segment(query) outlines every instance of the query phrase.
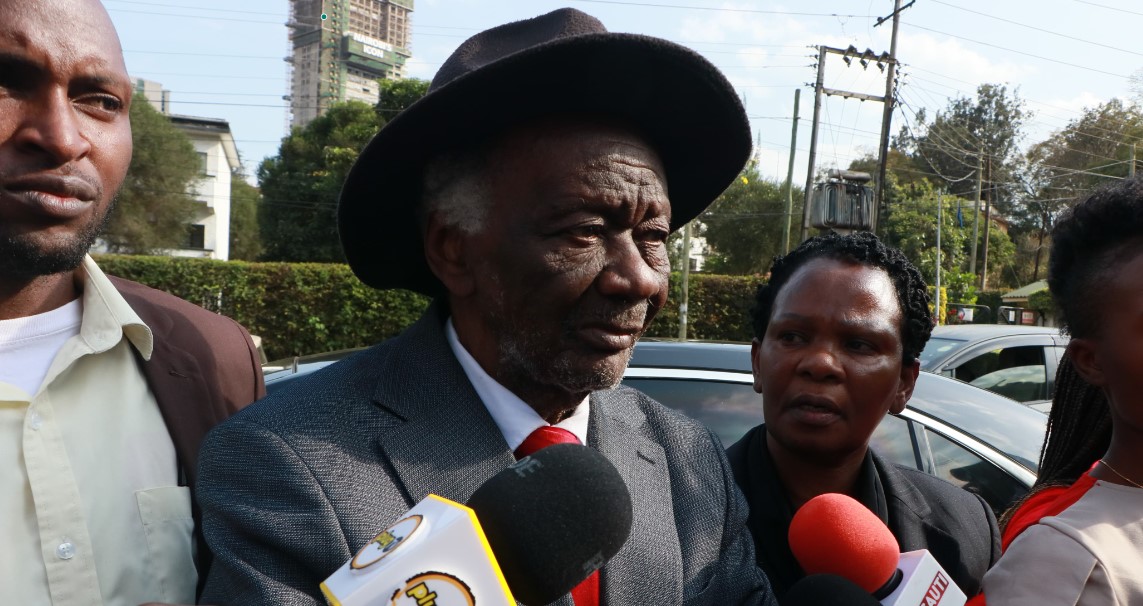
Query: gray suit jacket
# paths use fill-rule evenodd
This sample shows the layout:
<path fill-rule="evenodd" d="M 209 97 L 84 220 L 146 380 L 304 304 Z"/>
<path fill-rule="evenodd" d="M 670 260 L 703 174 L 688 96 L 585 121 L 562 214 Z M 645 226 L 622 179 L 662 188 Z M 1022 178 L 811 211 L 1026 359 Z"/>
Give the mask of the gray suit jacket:
<path fill-rule="evenodd" d="M 332 365 L 253 405 L 213 430 L 201 449 L 198 495 L 204 514 L 204 532 L 215 557 L 202 602 L 222 604 L 322 604 L 318 584 L 402 513 L 431 493 L 463 503 L 486 480 L 515 461 L 514 456 L 453 355 L 444 336 L 440 309 L 434 304 L 417 323 L 400 336 Z M 709 430 L 629 387 L 592 393 L 588 444 L 603 453 L 618 469 L 633 496 L 634 520 L 629 540 L 600 573 L 604 604 L 775 604 L 764 575 L 755 565 L 752 540 L 745 527 L 747 511 L 719 443 Z"/>

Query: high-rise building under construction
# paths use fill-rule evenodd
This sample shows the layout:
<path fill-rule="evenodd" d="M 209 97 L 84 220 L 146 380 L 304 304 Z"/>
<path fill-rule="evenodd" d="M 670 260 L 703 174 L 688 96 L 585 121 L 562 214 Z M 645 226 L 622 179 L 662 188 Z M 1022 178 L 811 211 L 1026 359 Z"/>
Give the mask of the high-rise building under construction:
<path fill-rule="evenodd" d="M 373 104 L 377 102 L 379 93 L 378 80 L 403 78 L 405 61 L 410 57 L 410 14 L 413 9 L 413 0 L 290 0 L 291 8 L 289 25 L 292 50 L 286 60 L 290 66 L 290 91 L 291 125 L 302 126 L 323 113 L 333 103 L 349 100 L 358 100 Z"/>

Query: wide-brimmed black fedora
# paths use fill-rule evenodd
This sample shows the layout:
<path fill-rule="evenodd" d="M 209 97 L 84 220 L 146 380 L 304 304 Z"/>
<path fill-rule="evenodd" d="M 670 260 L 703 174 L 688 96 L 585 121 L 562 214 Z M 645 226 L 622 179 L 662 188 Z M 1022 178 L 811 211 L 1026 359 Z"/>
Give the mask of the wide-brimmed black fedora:
<path fill-rule="evenodd" d="M 418 210 L 424 163 L 440 152 L 484 139 L 520 123 L 551 114 L 579 113 L 601 115 L 632 126 L 655 148 L 664 163 L 674 230 L 697 216 L 733 181 L 749 157 L 751 145 L 748 121 L 741 103 L 730 83 L 710 62 L 684 46 L 649 36 L 608 32 L 599 20 L 575 9 L 561 9 L 542 16 L 489 29 L 466 40 L 442 65 L 424 96 L 385 125 L 360 154 L 344 185 L 338 205 L 339 235 L 350 266 L 363 282 L 375 288 L 403 288 L 435 296 L 444 290 L 425 262 Z"/>

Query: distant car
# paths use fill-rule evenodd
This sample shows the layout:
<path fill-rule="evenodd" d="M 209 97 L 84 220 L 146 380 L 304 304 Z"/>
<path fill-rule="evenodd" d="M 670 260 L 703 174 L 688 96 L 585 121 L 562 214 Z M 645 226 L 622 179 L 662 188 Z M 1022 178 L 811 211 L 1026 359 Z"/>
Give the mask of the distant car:
<path fill-rule="evenodd" d="M 872 436 L 872 447 L 891 461 L 927 472 L 980 495 L 999 513 L 1028 490 L 1036 478 L 1037 463 L 1046 425 L 1046 416 L 1009 399 L 957 381 L 923 372 L 905 412 L 887 416 Z M 622 383 L 641 390 L 657 400 L 705 424 L 728 446 L 764 420 L 761 396 L 754 392 L 749 345 L 740 343 L 656 341 L 646 339 L 638 342 Z M 268 391 L 273 393 L 299 377 L 315 371 L 353 352 L 349 350 L 268 364 L 266 378 Z"/>
<path fill-rule="evenodd" d="M 938 326 L 921 354 L 921 370 L 957 379 L 1021 402 L 1035 403 L 1042 408 L 1044 401 L 1051 400 L 1057 366 L 1069 340 L 1068 336 L 1060 334 L 1058 328 L 984 324 L 968 325 Z"/>

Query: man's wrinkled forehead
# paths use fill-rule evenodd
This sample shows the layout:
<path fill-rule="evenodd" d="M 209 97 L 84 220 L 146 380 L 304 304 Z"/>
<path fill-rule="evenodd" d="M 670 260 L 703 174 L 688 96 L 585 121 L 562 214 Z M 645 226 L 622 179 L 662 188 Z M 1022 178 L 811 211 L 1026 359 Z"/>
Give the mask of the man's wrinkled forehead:
<path fill-rule="evenodd" d="M 63 65 L 82 66 L 96 72 L 104 72 L 110 77 L 128 79 L 119 39 L 109 15 L 99 0 L 0 0 L 0 52 L 30 54 L 29 59 L 55 67 Z"/>

